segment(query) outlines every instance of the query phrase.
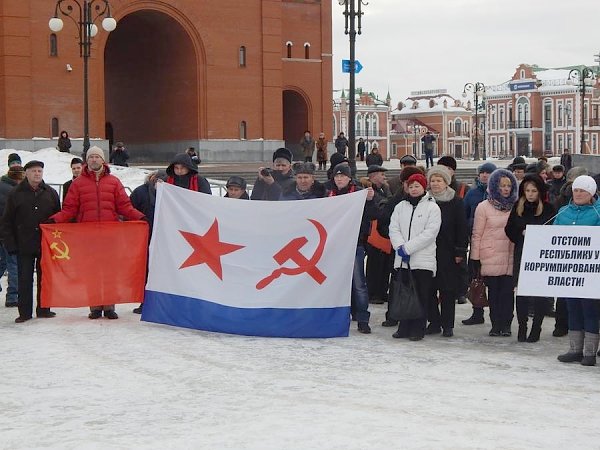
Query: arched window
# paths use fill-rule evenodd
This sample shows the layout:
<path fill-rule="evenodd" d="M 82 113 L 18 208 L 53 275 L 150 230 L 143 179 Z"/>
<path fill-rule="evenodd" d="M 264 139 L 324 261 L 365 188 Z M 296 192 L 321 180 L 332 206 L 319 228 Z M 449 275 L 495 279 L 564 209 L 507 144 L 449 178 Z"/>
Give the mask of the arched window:
<path fill-rule="evenodd" d="M 292 51 L 293 43 L 290 41 L 289 40 L 286 44 L 287 54 L 287 58 L 292 58 Z"/>
<path fill-rule="evenodd" d="M 240 124 L 239 128 L 240 138 L 242 140 L 246 140 L 247 138 L 247 125 L 246 121 L 241 121 Z"/>
<path fill-rule="evenodd" d="M 240 46 L 239 49 L 239 67 L 246 67 L 247 62 L 246 61 L 246 47 L 244 46 Z"/>
<path fill-rule="evenodd" d="M 306 59 L 310 59 L 310 43 L 306 42 L 304 45 L 304 58 Z"/>
<path fill-rule="evenodd" d="M 333 118 L 333 131 L 332 136 L 334 136 L 334 137 L 338 135 L 337 126 L 337 119 L 334 113 Z"/>
<path fill-rule="evenodd" d="M 375 113 L 370 116 L 370 124 L 371 134 L 374 136 L 379 136 L 379 121 L 378 114 Z"/>
<path fill-rule="evenodd" d="M 51 33 L 53 34 L 50 34 L 49 42 L 50 48 L 50 56 L 54 57 L 58 56 L 58 45 L 57 36 L 55 33 Z"/>
<path fill-rule="evenodd" d="M 519 128 L 529 128 L 528 122 L 529 120 L 529 102 L 526 97 L 520 97 L 517 102 L 517 119 Z"/>
<path fill-rule="evenodd" d="M 58 118 L 54 117 L 51 120 L 51 133 L 52 137 L 58 137 L 59 135 L 59 122 Z"/>
<path fill-rule="evenodd" d="M 355 124 L 356 132 L 357 135 L 361 135 L 364 134 L 364 119 L 362 115 L 363 114 L 357 113 L 356 116 L 356 120 Z"/>
<path fill-rule="evenodd" d="M 457 118 L 454 125 L 455 133 L 457 136 L 461 136 L 462 134 L 462 120 L 459 118 Z"/>

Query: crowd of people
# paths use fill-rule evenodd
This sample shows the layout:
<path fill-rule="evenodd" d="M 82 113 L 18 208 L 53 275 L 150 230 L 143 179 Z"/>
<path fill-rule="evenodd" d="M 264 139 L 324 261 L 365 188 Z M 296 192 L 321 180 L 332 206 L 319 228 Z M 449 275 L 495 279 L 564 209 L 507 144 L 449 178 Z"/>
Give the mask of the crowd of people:
<path fill-rule="evenodd" d="M 393 337 L 418 341 L 429 335 L 454 336 L 456 303 L 464 303 L 471 281 L 483 279 L 489 302 L 490 337 L 510 337 L 516 302 L 518 342 L 537 342 L 540 338 L 542 323 L 551 310 L 555 311 L 554 336 L 569 335 L 570 349 L 558 360 L 594 366 L 599 342 L 599 316 L 595 300 L 515 296 L 524 241 L 527 225 L 600 225 L 600 209 L 597 202 L 597 181 L 582 167 L 571 167 L 570 156 L 551 168 L 543 158 L 532 164 L 517 156 L 505 170 L 488 161 L 481 164 L 472 186 L 456 181 L 457 161 L 451 156 L 443 156 L 428 168 L 419 167 L 415 158 L 409 154 L 401 158 L 401 173 L 387 180 L 385 167 L 376 147 L 366 156 L 368 176 L 357 180 L 346 155 L 347 141 L 341 133 L 336 140 L 336 151 L 329 160 L 328 181 L 320 183 L 315 173 L 326 168 L 322 154 L 318 154 L 318 166 L 312 162 L 312 149 L 327 152 L 323 134 L 316 142 L 307 130 L 303 138 L 304 161 L 293 163 L 292 151 L 280 147 L 273 154 L 271 167 L 260 167 L 251 193 L 247 193 L 247 181 L 238 176 L 231 176 L 226 183 L 227 197 L 241 200 L 290 201 L 332 197 L 367 189 L 367 198 L 357 239 L 351 291 L 351 315 L 360 333 L 371 334 L 369 304 L 388 304 L 384 327 L 395 327 Z M 85 159 L 72 158 L 73 179 L 64 184 L 62 206 L 56 191 L 43 182 L 43 161 L 29 161 L 23 168 L 18 154 L 11 154 L 8 159 L 9 172 L 0 179 L 0 273 L 8 272 L 7 307 L 18 306 L 17 324 L 33 318 L 33 273 L 37 271 L 37 317 L 47 318 L 56 315 L 39 304 L 41 223 L 135 220 L 146 220 L 152 232 L 156 198 L 156 183 L 162 182 L 211 195 L 210 184 L 198 171 L 197 156 L 193 150 L 176 155 L 166 169 L 155 171 L 128 198 L 120 181 L 111 174 L 102 149 L 93 146 L 86 152 Z M 118 319 L 113 304 L 91 307 L 89 319 Z M 466 326 L 485 323 L 484 308 L 474 305 L 471 317 L 461 321 Z M 142 313 L 143 303 L 133 312 Z"/>

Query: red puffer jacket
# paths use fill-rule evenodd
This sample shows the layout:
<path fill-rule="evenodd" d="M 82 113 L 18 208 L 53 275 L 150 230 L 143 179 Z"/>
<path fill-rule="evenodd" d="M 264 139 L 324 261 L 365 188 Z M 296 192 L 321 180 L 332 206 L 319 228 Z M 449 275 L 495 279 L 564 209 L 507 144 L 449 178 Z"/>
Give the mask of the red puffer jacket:
<path fill-rule="evenodd" d="M 111 174 L 109 167 L 105 163 L 103 172 L 99 180 L 95 180 L 97 175 L 85 166 L 82 173 L 72 184 L 63 203 L 62 210 L 51 217 L 58 223 L 68 222 L 73 219 L 77 222 L 118 221 L 120 215 L 128 220 L 140 220 L 145 216 L 133 207 L 119 179 Z"/>

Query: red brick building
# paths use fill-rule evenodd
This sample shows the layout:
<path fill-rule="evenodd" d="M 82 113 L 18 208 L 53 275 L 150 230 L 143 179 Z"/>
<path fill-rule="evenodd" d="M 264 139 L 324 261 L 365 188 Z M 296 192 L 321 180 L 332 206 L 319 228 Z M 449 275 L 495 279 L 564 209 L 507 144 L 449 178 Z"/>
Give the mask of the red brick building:
<path fill-rule="evenodd" d="M 101 29 L 93 41 L 90 63 L 90 136 L 124 141 L 136 159 L 163 159 L 191 145 L 195 146 L 204 160 L 268 160 L 273 149 L 286 143 L 292 147 L 298 143 L 305 130 L 332 130 L 332 56 L 331 3 L 318 0 L 205 0 L 201 2 L 194 0 L 110 0 L 112 14 L 118 26 L 111 34 Z M 35 137 L 57 136 L 63 128 L 75 137 L 82 136 L 83 63 L 80 57 L 76 26 L 64 16 L 64 30 L 54 34 L 48 29 L 48 21 L 54 14 L 55 1 L 29 0 L 4 0 L 0 5 L 0 138 L 30 140 Z"/>
<path fill-rule="evenodd" d="M 577 66 L 554 69 L 546 69 L 521 63 L 513 74 L 510 81 L 501 85 L 486 87 L 487 129 L 486 146 L 490 157 L 513 157 L 517 155 L 534 156 L 562 154 L 566 148 L 573 153 L 599 154 L 600 128 L 600 86 L 597 79 L 586 86 L 582 111 L 582 94 L 579 84 L 569 79 L 569 72 Z M 583 119 L 585 144 L 581 150 L 581 129 Z"/>
<path fill-rule="evenodd" d="M 374 146 L 378 147 L 380 153 L 385 161 L 390 158 L 389 151 L 390 99 L 389 92 L 386 101 L 379 100 L 374 93 L 364 91 L 359 88 L 356 90 L 355 111 L 355 135 L 357 143 L 356 148 L 358 147 L 358 138 L 363 138 L 366 144 L 367 153 L 369 153 Z M 348 137 L 349 104 L 344 90 L 341 96 L 333 100 L 334 107 L 333 114 L 333 133 L 330 142 L 334 140 L 341 131 Z"/>
<path fill-rule="evenodd" d="M 421 138 L 429 130 L 436 138 L 433 156 L 451 155 L 457 158 L 469 158 L 473 156 L 472 141 L 474 118 L 471 109 L 471 102 L 458 100 L 447 94 L 446 90 L 414 91 L 409 98 L 399 103 L 397 109 L 392 112 L 392 122 L 390 136 L 392 158 L 400 158 L 409 153 L 419 159 L 424 159 L 424 151 L 421 144 Z"/>

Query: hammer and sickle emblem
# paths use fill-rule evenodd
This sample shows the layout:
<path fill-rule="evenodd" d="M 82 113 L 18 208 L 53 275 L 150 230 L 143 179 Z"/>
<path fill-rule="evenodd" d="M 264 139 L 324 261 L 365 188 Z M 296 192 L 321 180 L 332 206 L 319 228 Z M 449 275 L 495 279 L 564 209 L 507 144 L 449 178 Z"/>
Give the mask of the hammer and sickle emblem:
<path fill-rule="evenodd" d="M 292 261 L 298 266 L 294 268 L 281 267 L 273 271 L 271 275 L 258 282 L 256 286 L 257 290 L 262 290 L 282 275 L 295 276 L 305 273 L 315 280 L 320 285 L 324 283 L 327 277 L 320 271 L 317 265 L 323 254 L 327 239 L 327 233 L 322 224 L 315 220 L 308 219 L 315 227 L 319 235 L 319 244 L 312 257 L 308 260 L 300 251 L 309 240 L 305 237 L 300 237 L 292 240 L 273 256 L 276 262 L 281 266 L 288 261 Z"/>
<path fill-rule="evenodd" d="M 53 254 L 52 259 L 54 260 L 58 259 L 61 260 L 65 259 L 70 260 L 69 252 L 69 248 L 67 244 L 62 240 L 60 240 L 61 245 L 62 243 L 62 248 L 60 247 L 58 242 L 51 242 L 50 248 Z"/>

